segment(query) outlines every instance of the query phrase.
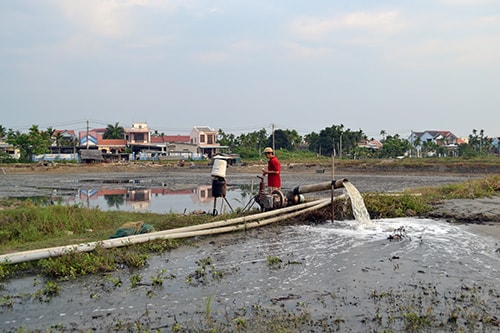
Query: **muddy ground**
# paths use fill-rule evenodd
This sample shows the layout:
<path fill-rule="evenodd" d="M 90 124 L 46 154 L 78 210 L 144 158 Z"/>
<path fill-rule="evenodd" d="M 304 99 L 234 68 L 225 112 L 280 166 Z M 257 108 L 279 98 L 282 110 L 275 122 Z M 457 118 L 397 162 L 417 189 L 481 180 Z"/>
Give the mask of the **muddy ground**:
<path fill-rule="evenodd" d="M 129 283 L 133 272 L 126 271 L 113 273 L 112 279 L 123 281 L 123 287 L 110 286 L 110 277 L 89 277 L 66 283 L 57 298 L 44 304 L 17 296 L 37 288 L 31 277 L 5 284 L 5 294 L 16 296 L 12 308 L 0 308 L 0 330 L 14 332 L 21 327 L 43 329 L 62 327 L 61 331 L 134 331 L 132 326 L 122 330 L 115 330 L 127 324 L 173 331 L 177 324 L 205 322 L 208 303 L 214 316 L 223 321 L 226 316 L 240 316 L 243 310 L 266 308 L 302 311 L 303 306 L 317 321 L 326 316 L 329 331 L 334 331 L 337 324 L 344 332 L 376 331 L 391 327 L 393 331 L 405 331 L 405 318 L 394 319 L 390 314 L 399 312 L 398 307 L 425 311 L 432 307 L 439 321 L 448 321 L 448 307 L 461 307 L 458 319 L 463 328 L 474 317 L 497 321 L 498 299 L 498 245 L 500 241 L 499 197 L 489 199 L 453 200 L 440 204 L 433 213 L 438 219 L 466 222 L 468 226 L 414 221 L 410 227 L 411 238 L 404 242 L 388 242 L 384 232 L 409 222 L 405 220 L 383 221 L 375 230 L 351 229 L 346 225 L 272 227 L 199 240 L 195 244 L 151 258 L 147 266 L 135 273 L 144 276 L 144 283 L 166 269 L 178 278 L 164 279 L 164 287 L 156 288 L 147 283 L 132 288 Z M 78 187 L 81 180 L 137 179 L 167 184 L 171 187 L 211 183 L 210 167 L 182 168 L 155 164 L 121 165 L 108 164 L 84 166 L 44 166 L 0 168 L 0 197 L 15 195 L 44 195 L 55 187 Z M 361 192 L 398 192 L 411 188 L 458 183 L 491 174 L 485 171 L 427 170 L 342 169 L 335 169 L 334 179 L 346 178 Z M 283 189 L 332 180 L 331 169 L 315 165 L 285 165 L 283 169 Z M 226 273 L 221 281 L 184 281 L 200 268 L 195 265 L 205 258 L 214 258 L 214 266 Z M 227 184 L 246 184 L 257 181 L 261 165 L 227 168 Z M 469 328 L 478 331 L 500 332 L 497 324 L 477 322 Z M 280 269 L 269 268 L 265 258 L 272 254 L 283 260 Z M 374 302 L 373 295 L 377 292 L 388 297 Z M 318 327 L 313 332 L 326 331 Z M 464 228 L 476 235 L 463 232 Z M 454 301 L 465 296 L 465 301 Z"/>
<path fill-rule="evenodd" d="M 180 187 L 190 185 L 210 184 L 210 166 L 179 167 L 174 164 L 160 164 L 152 162 L 150 163 L 126 163 L 75 165 L 71 164 L 36 164 L 30 165 L 22 164 L 0 167 L 0 197 L 42 195 L 51 190 L 51 185 L 62 183 L 77 187 L 80 181 L 85 180 L 102 181 L 106 179 L 144 179 L 174 187 Z M 368 165 L 359 165 L 347 168 L 337 167 L 333 175 L 335 179 L 347 179 L 357 187 L 360 192 L 396 192 L 411 188 L 449 184 L 467 181 L 471 179 L 500 173 L 500 166 L 492 165 L 487 166 L 481 165 L 473 166 L 467 165 L 414 167 L 400 167 L 390 162 L 386 164 Z M 491 198 L 484 198 L 449 200 L 441 203 L 427 217 L 444 219 L 449 221 L 487 225 L 500 221 L 500 196 Z M 312 184 L 332 180 L 332 170 L 330 166 L 314 164 L 288 164 L 283 165 L 282 177 L 283 189 L 290 189 L 305 184 Z M 227 184 L 238 184 L 257 183 L 263 164 L 254 163 L 242 166 L 229 166 L 227 170 Z"/>

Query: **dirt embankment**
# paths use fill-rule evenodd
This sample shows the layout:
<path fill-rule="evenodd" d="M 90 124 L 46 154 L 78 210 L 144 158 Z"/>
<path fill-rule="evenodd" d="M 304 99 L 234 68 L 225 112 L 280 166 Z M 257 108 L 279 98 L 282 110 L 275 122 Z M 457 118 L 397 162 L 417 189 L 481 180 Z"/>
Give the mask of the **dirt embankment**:
<path fill-rule="evenodd" d="M 341 160 L 335 162 L 335 173 L 344 173 L 382 174 L 391 173 L 399 174 L 412 173 L 443 174 L 471 174 L 475 175 L 488 174 L 500 174 L 500 163 L 481 163 L 459 162 L 442 163 L 432 160 L 422 163 L 409 163 L 405 161 L 394 159 L 386 160 L 361 160 L 351 161 Z M 181 167 L 175 162 L 144 162 L 128 162 L 83 164 L 55 163 L 47 162 L 32 164 L 8 164 L 0 165 L 0 174 L 25 173 L 39 173 L 43 172 L 52 173 L 129 172 L 147 170 L 148 172 L 174 170 L 179 171 L 197 169 L 209 169 L 210 165 L 206 163 L 198 163 L 191 167 L 187 165 Z M 331 163 L 299 163 L 284 161 L 282 165 L 284 172 L 331 172 Z M 253 173 L 258 172 L 266 163 L 266 161 L 245 163 L 240 166 L 229 166 L 233 172 L 246 172 Z"/>
<path fill-rule="evenodd" d="M 448 164 L 436 163 L 403 163 L 397 160 L 385 160 L 372 162 L 355 161 L 355 163 L 335 163 L 335 175 L 399 175 L 392 180 L 400 182 L 408 175 L 436 175 L 443 176 L 457 174 L 477 177 L 500 174 L 500 163 L 452 163 Z M 50 163 L 0 165 L 0 175 L 21 174 L 50 174 L 54 176 L 58 174 L 67 174 L 106 173 L 110 174 L 119 173 L 149 173 L 174 171 L 179 172 L 209 172 L 210 168 L 208 164 L 197 164 L 192 167 L 188 166 L 180 167 L 174 162 L 168 164 L 151 162 L 130 163 L 73 164 Z M 461 199 L 443 201 L 427 217 L 445 219 L 451 221 L 483 224 L 493 222 L 500 222 L 500 196 L 491 198 Z M 331 165 L 315 163 L 292 163 L 284 162 L 282 165 L 284 178 L 293 173 L 293 180 L 309 175 L 320 173 L 327 175 L 331 173 Z M 230 173 L 237 174 L 259 174 L 261 169 L 265 166 L 265 162 L 259 163 L 248 163 L 241 166 L 230 166 Z"/>

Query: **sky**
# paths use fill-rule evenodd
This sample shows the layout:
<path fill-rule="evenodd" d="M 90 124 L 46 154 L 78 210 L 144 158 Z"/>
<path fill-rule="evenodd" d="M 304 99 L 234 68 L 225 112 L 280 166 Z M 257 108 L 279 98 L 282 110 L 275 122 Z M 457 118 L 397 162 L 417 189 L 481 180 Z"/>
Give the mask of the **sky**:
<path fill-rule="evenodd" d="M 0 6 L 0 124 L 7 129 L 26 131 L 31 127 L 82 130 L 116 124 L 129 128 L 135 122 L 146 122 L 151 129 L 169 135 L 188 134 L 193 126 L 207 126 L 237 135 L 265 129 L 270 133 L 273 128 L 295 130 L 301 135 L 340 125 L 353 131 L 361 130 L 370 138 L 380 139 L 382 130 L 388 135 L 410 136 L 411 131 L 448 130 L 460 137 L 466 137 L 476 130 L 490 137 L 500 137 L 500 0 L 333 1 L 257 0 L 2 0 Z"/>

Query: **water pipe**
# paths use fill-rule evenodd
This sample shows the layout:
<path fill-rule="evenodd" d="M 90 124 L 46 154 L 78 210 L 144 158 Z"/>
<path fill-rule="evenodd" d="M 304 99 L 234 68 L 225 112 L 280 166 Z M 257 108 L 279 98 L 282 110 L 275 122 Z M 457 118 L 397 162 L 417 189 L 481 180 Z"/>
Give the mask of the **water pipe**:
<path fill-rule="evenodd" d="M 175 239 L 209 235 L 249 229 L 294 217 L 309 211 L 318 209 L 330 204 L 331 199 L 322 199 L 304 203 L 299 205 L 288 207 L 278 210 L 265 212 L 243 217 L 220 221 L 204 224 L 137 235 L 100 241 L 70 245 L 41 249 L 5 254 L 0 256 L 0 262 L 12 264 L 49 258 L 63 255 L 72 252 L 90 252 L 99 246 L 105 248 L 111 248 L 143 243 L 148 241 L 164 239 Z M 262 219 L 261 220 L 249 223 L 250 221 Z"/>
<path fill-rule="evenodd" d="M 293 191 L 293 195 L 297 195 L 314 192 L 329 190 L 333 187 L 335 189 L 342 188 L 344 187 L 344 183 L 349 181 L 346 179 L 337 179 L 339 180 L 334 180 L 326 182 L 306 185 L 302 185 L 294 188 Z"/>

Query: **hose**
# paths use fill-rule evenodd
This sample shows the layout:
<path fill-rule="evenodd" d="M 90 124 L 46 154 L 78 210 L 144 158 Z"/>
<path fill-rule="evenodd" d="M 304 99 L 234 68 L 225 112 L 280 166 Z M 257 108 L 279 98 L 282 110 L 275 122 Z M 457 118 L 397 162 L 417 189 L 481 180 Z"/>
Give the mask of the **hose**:
<path fill-rule="evenodd" d="M 322 208 L 330 204 L 331 199 L 320 199 L 293 206 L 287 207 L 277 210 L 260 213 L 248 216 L 198 225 L 136 235 L 120 238 L 108 239 L 100 241 L 55 247 L 5 254 L 0 256 L 0 263 L 7 263 L 12 264 L 49 258 L 63 255 L 72 252 L 89 252 L 95 249 L 99 246 L 105 248 L 111 248 L 143 243 L 149 241 L 165 239 L 176 239 L 210 235 L 225 233 L 249 229 L 261 226 L 291 218 L 307 212 Z M 343 198 L 344 194 L 336 198 L 338 199 Z"/>

